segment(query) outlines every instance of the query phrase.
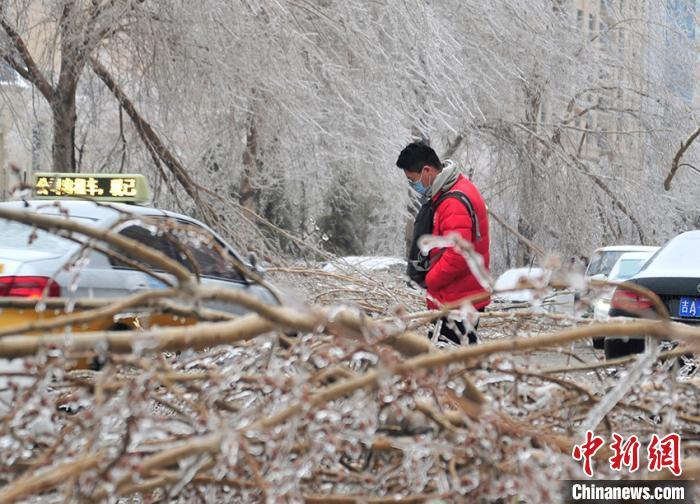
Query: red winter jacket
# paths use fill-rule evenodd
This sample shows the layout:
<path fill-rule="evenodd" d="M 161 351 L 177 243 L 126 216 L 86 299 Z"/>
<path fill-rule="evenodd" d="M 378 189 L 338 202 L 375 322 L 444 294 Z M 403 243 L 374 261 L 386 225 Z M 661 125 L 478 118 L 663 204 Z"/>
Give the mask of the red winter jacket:
<path fill-rule="evenodd" d="M 426 276 L 427 294 L 441 304 L 461 299 L 468 296 L 485 291 L 469 268 L 464 257 L 450 246 L 435 260 L 441 249 L 430 250 L 431 265 Z M 473 241 L 472 222 L 467 209 L 463 203 L 456 198 L 447 198 L 437 208 L 434 215 L 433 235 L 444 236 L 456 232 L 469 241 Z M 471 202 L 478 220 L 481 239 L 475 245 L 476 251 L 482 255 L 486 269 L 489 269 L 489 231 L 487 207 L 479 191 L 467 178 L 460 174 L 456 182 L 448 191 L 459 191 L 467 195 Z M 489 304 L 489 299 L 473 303 L 475 308 L 482 308 Z M 439 306 L 429 298 L 427 302 L 429 310 Z M 433 197 L 433 201 L 437 200 L 444 192 L 440 192 Z"/>

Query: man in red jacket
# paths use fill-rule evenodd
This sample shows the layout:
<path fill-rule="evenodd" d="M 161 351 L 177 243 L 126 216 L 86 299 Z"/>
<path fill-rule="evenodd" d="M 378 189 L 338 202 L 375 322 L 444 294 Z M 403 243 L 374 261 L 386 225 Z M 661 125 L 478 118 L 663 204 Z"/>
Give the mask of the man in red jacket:
<path fill-rule="evenodd" d="M 412 187 L 426 199 L 422 209 L 429 208 L 433 214 L 432 235 L 445 236 L 456 233 L 473 244 L 475 251 L 482 257 L 485 270 L 489 269 L 489 228 L 487 207 L 479 191 L 460 171 L 455 165 L 444 166 L 433 149 L 423 142 L 408 144 L 400 153 L 396 165 L 403 170 Z M 434 309 L 444 304 L 478 294 L 485 294 L 484 298 L 473 302 L 473 306 L 481 312 L 490 301 L 486 287 L 481 284 L 462 254 L 453 247 L 434 248 L 429 252 L 427 273 L 424 282 L 428 294 L 427 303 L 428 309 Z M 464 321 L 444 318 L 439 322 L 441 336 L 459 344 L 466 335 L 470 343 L 476 343 L 476 322 L 473 330 L 466 331 Z M 414 235 L 414 241 L 420 237 Z"/>

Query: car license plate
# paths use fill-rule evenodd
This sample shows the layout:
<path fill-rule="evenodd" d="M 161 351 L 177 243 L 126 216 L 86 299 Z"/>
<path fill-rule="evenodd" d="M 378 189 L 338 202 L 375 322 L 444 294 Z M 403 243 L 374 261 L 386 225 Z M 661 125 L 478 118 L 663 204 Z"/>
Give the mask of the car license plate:
<path fill-rule="evenodd" d="M 679 310 L 678 316 L 683 317 L 700 318 L 700 298 L 688 297 L 680 297 Z"/>

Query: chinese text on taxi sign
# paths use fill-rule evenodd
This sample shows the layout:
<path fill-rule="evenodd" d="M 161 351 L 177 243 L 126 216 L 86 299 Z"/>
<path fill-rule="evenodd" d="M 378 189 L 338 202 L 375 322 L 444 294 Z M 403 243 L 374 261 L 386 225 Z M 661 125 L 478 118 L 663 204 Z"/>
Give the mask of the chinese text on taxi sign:
<path fill-rule="evenodd" d="M 100 178 L 88 176 L 41 176 L 36 179 L 34 193 L 38 196 L 65 196 L 95 198 L 105 196 L 117 198 L 137 196 L 137 184 L 136 179 L 131 177 L 115 178 Z"/>

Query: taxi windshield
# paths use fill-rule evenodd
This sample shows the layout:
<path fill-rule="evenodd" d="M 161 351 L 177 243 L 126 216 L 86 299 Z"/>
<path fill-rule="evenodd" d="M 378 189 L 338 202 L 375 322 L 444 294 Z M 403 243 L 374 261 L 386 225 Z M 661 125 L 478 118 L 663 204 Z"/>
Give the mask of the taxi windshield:
<path fill-rule="evenodd" d="M 19 222 L 5 219 L 0 219 L 0 248 L 22 249 L 38 251 L 49 251 L 54 252 L 66 250 L 75 244 L 73 241 Z M 87 218 L 71 217 L 72 220 L 78 220 L 87 223 L 95 222 L 91 219 Z"/>

